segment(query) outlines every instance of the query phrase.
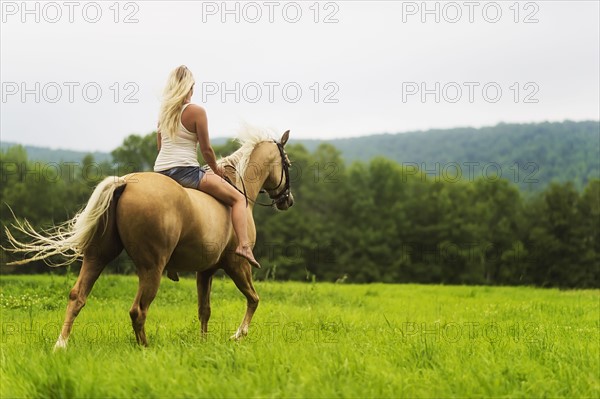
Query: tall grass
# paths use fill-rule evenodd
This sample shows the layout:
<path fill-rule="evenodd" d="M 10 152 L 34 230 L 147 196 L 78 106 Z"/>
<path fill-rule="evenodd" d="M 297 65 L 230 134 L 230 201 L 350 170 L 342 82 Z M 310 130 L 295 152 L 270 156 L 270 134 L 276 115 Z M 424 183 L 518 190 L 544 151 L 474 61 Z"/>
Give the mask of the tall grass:
<path fill-rule="evenodd" d="M 1 278 L 0 299 L 2 332 L 0 397 L 147 397 L 532 397 L 599 397 L 600 354 L 599 291 L 563 291 L 542 289 L 372 284 L 361 285 L 260 282 L 256 284 L 261 301 L 248 337 L 243 342 L 232 342 L 227 338 L 235 331 L 245 312 L 245 299 L 228 279 L 217 279 L 213 284 L 210 336 L 205 340 L 200 339 L 197 317 L 195 282 L 186 278 L 177 284 L 165 279 L 150 311 L 146 327 L 150 343 L 148 348 L 137 347 L 127 314 L 137 288 L 137 278 L 107 275 L 100 278 L 76 322 L 67 352 L 51 353 L 63 319 L 67 294 L 75 280 L 73 275 L 61 276 L 10 276 Z"/>

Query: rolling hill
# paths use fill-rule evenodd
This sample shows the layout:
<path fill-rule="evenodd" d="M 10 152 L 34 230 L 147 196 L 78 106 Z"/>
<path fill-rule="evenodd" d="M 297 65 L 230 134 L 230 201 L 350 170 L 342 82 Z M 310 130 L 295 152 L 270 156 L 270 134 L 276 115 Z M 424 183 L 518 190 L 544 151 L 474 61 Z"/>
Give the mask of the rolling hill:
<path fill-rule="evenodd" d="M 78 151 L 65 149 L 53 149 L 45 147 L 25 145 L 22 146 L 26 151 L 29 159 L 32 160 L 48 162 L 77 162 L 82 160 L 86 155 L 91 154 L 97 162 L 111 161 L 112 157 L 110 153 L 102 152 L 99 151 L 91 152 Z M 9 148 L 19 144 L 19 143 L 1 141 L 0 144 L 0 150 L 4 151 Z"/>
<path fill-rule="evenodd" d="M 591 179 L 600 177 L 600 121 L 564 122 L 525 124 L 511 124 L 501 123 L 492 127 L 441 129 L 391 134 L 381 134 L 352 138 L 324 140 L 294 140 L 312 151 L 325 142 L 336 147 L 347 162 L 364 161 L 380 156 L 426 171 L 431 176 L 437 175 L 449 179 L 471 179 L 482 176 L 491 180 L 500 176 L 516 183 L 523 189 L 537 191 L 552 181 L 562 182 L 572 181 L 579 190 Z M 87 153 L 78 151 L 49 149 L 41 147 L 25 146 L 30 159 L 55 162 L 66 161 L 80 161 Z M 93 152 L 94 159 L 99 162 L 112 160 L 111 153 Z M 17 143 L 2 142 L 0 148 L 4 150 Z M 214 138 L 215 145 L 225 143 L 225 138 Z"/>
<path fill-rule="evenodd" d="M 436 173 L 452 178 L 460 172 L 463 178 L 475 177 L 483 175 L 492 179 L 499 174 L 524 188 L 537 191 L 552 181 L 563 182 L 572 181 L 579 190 L 591 179 L 600 177 L 600 121 L 565 121 L 556 123 L 512 124 L 501 123 L 495 126 L 479 128 L 461 128 L 410 132 L 399 134 L 381 134 L 354 138 L 327 140 L 340 151 L 346 161 L 367 161 L 377 156 L 382 156 L 407 165 L 417 165 L 432 175 Z M 303 140 L 303 144 L 310 150 L 316 149 L 323 140 Z"/>

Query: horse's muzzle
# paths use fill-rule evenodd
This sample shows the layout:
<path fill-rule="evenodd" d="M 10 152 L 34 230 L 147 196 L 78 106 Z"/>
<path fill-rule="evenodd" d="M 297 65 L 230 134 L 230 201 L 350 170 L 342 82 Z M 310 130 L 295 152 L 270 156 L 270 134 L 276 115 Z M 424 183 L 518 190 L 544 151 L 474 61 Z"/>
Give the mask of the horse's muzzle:
<path fill-rule="evenodd" d="M 294 201 L 292 193 L 290 193 L 285 195 L 276 202 L 276 208 L 279 210 L 284 211 L 290 208 L 294 203 Z"/>

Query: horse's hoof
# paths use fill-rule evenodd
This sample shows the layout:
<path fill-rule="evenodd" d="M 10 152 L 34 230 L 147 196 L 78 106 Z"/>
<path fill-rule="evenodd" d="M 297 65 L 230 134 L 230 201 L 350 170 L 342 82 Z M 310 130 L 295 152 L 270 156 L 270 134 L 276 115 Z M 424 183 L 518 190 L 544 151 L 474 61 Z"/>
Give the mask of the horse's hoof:
<path fill-rule="evenodd" d="M 230 340 L 238 342 L 244 337 L 240 334 L 237 333 L 233 334 L 230 338 Z"/>
<path fill-rule="evenodd" d="M 66 351 L 67 349 L 67 347 L 65 346 L 60 346 L 55 344 L 55 346 L 53 348 L 53 353 L 57 353 Z"/>
<path fill-rule="evenodd" d="M 178 283 L 179 279 L 177 272 L 169 270 L 167 272 L 167 277 L 173 281 Z"/>
<path fill-rule="evenodd" d="M 66 340 L 61 336 L 59 336 L 59 337 L 53 348 L 53 352 L 55 353 L 60 351 L 64 351 L 67 349 L 67 345 L 68 339 Z"/>

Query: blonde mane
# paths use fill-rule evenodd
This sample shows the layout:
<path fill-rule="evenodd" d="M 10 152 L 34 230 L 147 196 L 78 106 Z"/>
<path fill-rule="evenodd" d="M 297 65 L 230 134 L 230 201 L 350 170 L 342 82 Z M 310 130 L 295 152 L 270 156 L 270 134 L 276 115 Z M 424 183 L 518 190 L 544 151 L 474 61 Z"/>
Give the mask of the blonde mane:
<path fill-rule="evenodd" d="M 236 183 L 237 183 L 241 176 L 244 176 L 248 166 L 250 156 L 257 145 L 263 142 L 271 142 L 274 140 L 270 131 L 266 129 L 262 129 L 246 125 L 240 132 L 235 140 L 240 144 L 240 148 L 230 155 L 222 158 L 217 161 L 217 164 L 223 167 L 228 166 L 233 166 L 237 171 L 235 179 Z"/>

